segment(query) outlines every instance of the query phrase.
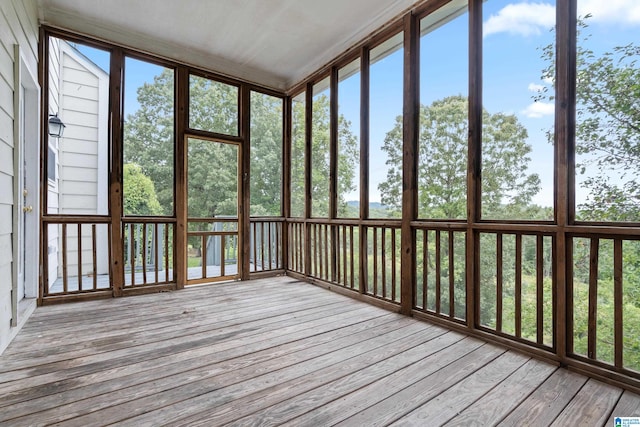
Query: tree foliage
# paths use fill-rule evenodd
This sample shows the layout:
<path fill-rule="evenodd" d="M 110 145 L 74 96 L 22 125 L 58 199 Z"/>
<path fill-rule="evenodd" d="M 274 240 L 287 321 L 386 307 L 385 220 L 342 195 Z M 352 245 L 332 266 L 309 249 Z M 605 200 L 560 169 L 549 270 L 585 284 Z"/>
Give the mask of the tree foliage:
<path fill-rule="evenodd" d="M 640 221 L 640 124 L 640 69 L 637 64 L 640 54 L 640 46 L 633 42 L 623 46 L 617 46 L 609 51 L 598 53 L 588 47 L 591 34 L 587 34 L 589 15 L 579 20 L 579 41 L 577 45 L 576 124 L 576 173 L 588 193 L 586 200 L 578 205 L 578 217 L 583 220 L 604 221 Z M 554 66 L 555 50 L 553 44 L 542 48 L 542 55 L 549 65 L 542 71 L 543 77 L 554 76 Z M 554 100 L 547 89 L 540 94 L 539 99 Z"/>
<path fill-rule="evenodd" d="M 329 97 L 324 93 L 314 98 L 312 106 L 312 143 L 311 158 L 312 172 L 311 176 L 312 216 L 327 217 L 329 212 L 329 191 L 330 169 L 329 155 L 330 145 L 330 104 Z M 337 183 L 338 205 L 338 216 L 345 216 L 348 210 L 347 201 L 344 196 L 355 189 L 356 170 L 359 154 L 358 138 L 353 132 L 351 123 L 343 115 L 339 115 L 338 130 L 338 172 Z M 292 149 L 291 178 L 291 211 L 293 216 L 302 216 L 304 209 L 304 168 L 305 136 L 304 128 L 305 118 L 305 103 L 294 102 L 292 112 Z"/>
<path fill-rule="evenodd" d="M 420 105 L 420 139 L 418 167 L 419 216 L 426 218 L 453 219 L 466 218 L 468 119 L 467 97 L 452 96 L 433 102 L 430 106 Z M 483 217 L 517 217 L 524 210 L 530 208 L 531 198 L 539 191 L 540 181 L 537 174 L 529 174 L 527 168 L 531 147 L 527 142 L 527 131 L 514 114 L 497 113 L 491 114 L 483 109 L 483 141 L 482 199 Z M 387 178 L 379 187 L 382 197 L 382 203 L 397 210 L 401 209 L 402 181 L 402 117 L 397 117 L 395 126 L 385 137 L 383 149 L 388 154 L 388 167 Z"/>
<path fill-rule="evenodd" d="M 123 172 L 124 215 L 154 216 L 162 214 L 162 209 L 158 201 L 152 180 L 142 172 L 142 168 L 138 165 L 129 163 L 124 165 Z"/>

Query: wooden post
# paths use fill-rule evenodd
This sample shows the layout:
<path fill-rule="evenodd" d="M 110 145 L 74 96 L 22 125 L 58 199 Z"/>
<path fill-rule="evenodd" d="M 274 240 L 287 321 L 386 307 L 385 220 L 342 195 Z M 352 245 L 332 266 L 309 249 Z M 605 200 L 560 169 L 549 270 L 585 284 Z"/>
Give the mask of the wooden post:
<path fill-rule="evenodd" d="M 39 253 L 40 269 L 38 273 L 38 288 L 37 305 L 41 307 L 45 294 L 45 290 L 48 290 L 48 226 L 43 223 L 43 216 L 47 213 L 48 199 L 48 190 L 46 165 L 48 164 L 48 118 L 49 100 L 48 91 L 44 90 L 48 87 L 49 63 L 49 37 L 47 32 L 41 27 L 39 32 L 38 49 L 39 58 L 38 67 L 38 74 L 39 84 L 43 91 L 40 96 L 41 115 L 40 124 L 40 158 L 39 171 L 40 181 L 39 238 Z"/>
<path fill-rule="evenodd" d="M 467 176 L 467 216 L 466 249 L 466 320 L 468 328 L 475 328 L 479 323 L 479 291 L 480 245 L 479 234 L 475 232 L 474 225 L 480 220 L 481 197 L 481 157 L 482 125 L 482 0 L 470 0 L 469 5 L 469 105 L 468 167 Z"/>
<path fill-rule="evenodd" d="M 289 270 L 289 227 L 288 220 L 291 216 L 291 173 L 292 115 L 292 98 L 290 96 L 283 98 L 283 139 L 282 184 L 282 206 L 281 211 L 285 220 L 282 224 L 281 238 L 282 262 L 281 266 L 285 271 Z"/>
<path fill-rule="evenodd" d="M 556 352 L 562 362 L 566 360 L 567 353 L 573 351 L 572 346 L 573 323 L 569 316 L 572 311 L 572 298 L 571 291 L 573 252 L 571 246 L 573 241 L 566 231 L 566 227 L 573 224 L 575 217 L 575 113 L 576 95 L 575 91 L 576 77 L 576 35 L 577 13 L 576 0 L 558 2 L 556 17 L 556 86 L 555 109 L 555 218 L 558 227 L 556 237 L 557 264 L 556 269 L 556 292 L 554 296 L 555 317 L 554 330 Z"/>
<path fill-rule="evenodd" d="M 111 51 L 110 66 L 110 103 L 109 107 L 111 122 L 109 127 L 111 146 L 111 168 L 109 178 L 109 200 L 112 234 L 111 277 L 114 297 L 122 296 L 122 291 L 124 284 L 124 258 L 122 218 L 123 214 L 122 183 L 123 145 L 122 137 L 123 109 L 124 57 L 122 49 L 116 48 Z"/>
<path fill-rule="evenodd" d="M 359 292 L 363 294 L 367 293 L 368 287 L 368 244 L 367 227 L 361 223 L 369 217 L 369 136 L 370 130 L 369 126 L 370 112 L 370 50 L 364 46 L 361 50 L 360 113 L 360 209 L 359 216 L 360 222 L 358 227 L 359 233 Z"/>
<path fill-rule="evenodd" d="M 250 225 L 250 181 L 251 183 L 250 164 L 251 141 L 250 134 L 250 90 L 248 86 L 244 84 L 240 88 L 240 116 L 241 136 L 243 140 L 241 147 L 240 166 L 240 176 L 242 177 L 239 192 L 239 199 L 240 204 L 239 209 L 239 239 L 241 240 L 243 249 L 240 255 L 241 269 L 240 276 L 241 280 L 248 280 L 250 273 L 250 257 L 244 255 L 250 253 L 251 245 L 250 238 L 251 234 Z"/>
<path fill-rule="evenodd" d="M 313 96 L 313 85 L 309 82 L 306 87 L 305 97 L 305 144 L 304 167 L 304 192 L 305 196 L 304 209 L 304 231 L 305 235 L 304 248 L 305 257 L 304 258 L 304 274 L 309 277 L 311 273 L 311 229 L 308 221 L 312 215 L 311 196 L 311 169 L 312 165 L 311 161 L 312 149 L 312 118 Z"/>
<path fill-rule="evenodd" d="M 339 115 L 338 98 L 338 69 L 335 65 L 331 70 L 330 79 L 330 150 L 329 154 L 330 162 L 329 205 L 329 219 L 333 219 L 337 218 L 337 206 L 338 196 L 337 192 L 338 184 L 338 119 Z M 338 247 L 337 236 L 337 226 L 331 224 L 329 231 L 331 233 L 330 244 L 330 273 L 326 276 L 333 282 L 338 282 L 338 277 L 336 276 L 337 266 Z"/>
<path fill-rule="evenodd" d="M 403 188 L 402 192 L 401 261 L 401 314 L 410 315 L 413 307 L 415 288 L 415 265 L 416 261 L 415 250 L 416 246 L 415 235 L 411 227 L 411 222 L 417 218 L 417 161 L 419 130 L 419 20 L 410 12 L 404 16 L 404 72 L 403 143 Z"/>
<path fill-rule="evenodd" d="M 174 276 L 178 289 L 184 288 L 187 280 L 187 232 L 188 228 L 187 207 L 187 140 L 185 133 L 188 122 L 189 73 L 186 67 L 179 67 L 176 71 L 176 105 L 175 156 L 175 204 L 176 226 L 174 230 Z"/>

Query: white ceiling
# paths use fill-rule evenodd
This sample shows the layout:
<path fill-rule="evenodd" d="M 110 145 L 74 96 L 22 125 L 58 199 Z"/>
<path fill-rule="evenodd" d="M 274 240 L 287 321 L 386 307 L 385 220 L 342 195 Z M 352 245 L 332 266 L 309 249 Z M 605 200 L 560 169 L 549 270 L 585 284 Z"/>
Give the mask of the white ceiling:
<path fill-rule="evenodd" d="M 421 0 L 38 0 L 42 23 L 75 31 L 135 48 L 277 89 L 286 90 Z"/>

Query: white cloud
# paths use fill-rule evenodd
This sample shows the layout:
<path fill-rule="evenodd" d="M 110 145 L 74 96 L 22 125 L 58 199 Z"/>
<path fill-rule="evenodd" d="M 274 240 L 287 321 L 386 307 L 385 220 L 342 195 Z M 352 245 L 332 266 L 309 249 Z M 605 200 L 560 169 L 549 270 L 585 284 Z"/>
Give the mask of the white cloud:
<path fill-rule="evenodd" d="M 543 81 L 548 84 L 551 85 L 553 84 L 553 77 L 551 76 L 547 76 L 543 78 Z"/>
<path fill-rule="evenodd" d="M 578 2 L 578 16 L 585 16 L 587 13 L 593 15 L 590 20 L 594 22 L 614 24 L 640 25 L 640 2 L 637 0 L 582 0 Z"/>
<path fill-rule="evenodd" d="M 535 93 L 538 93 L 542 92 L 545 87 L 545 86 L 533 83 L 530 83 L 528 86 L 528 90 Z"/>
<path fill-rule="evenodd" d="M 485 21 L 483 31 L 483 36 L 487 36 L 491 34 L 505 32 L 516 35 L 528 36 L 541 34 L 546 31 L 550 30 L 555 24 L 555 8 L 553 5 L 544 3 L 520 3 L 516 4 L 509 4 L 503 8 L 496 14 L 492 15 Z"/>
<path fill-rule="evenodd" d="M 539 102 L 534 102 L 521 112 L 527 117 L 532 118 L 541 118 L 545 116 L 553 115 L 555 110 L 553 103 Z"/>

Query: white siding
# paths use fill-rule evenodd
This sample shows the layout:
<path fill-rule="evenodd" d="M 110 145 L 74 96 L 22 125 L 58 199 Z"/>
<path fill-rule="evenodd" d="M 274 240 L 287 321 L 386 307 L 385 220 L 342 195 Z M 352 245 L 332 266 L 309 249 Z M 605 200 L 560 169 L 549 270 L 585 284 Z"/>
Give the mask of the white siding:
<path fill-rule="evenodd" d="M 14 198 L 13 189 L 14 172 L 13 168 L 14 148 L 17 144 L 13 137 L 14 115 L 13 95 L 15 78 L 14 73 L 14 63 L 20 59 L 14 57 L 14 45 L 19 44 L 23 53 L 26 64 L 32 71 L 37 69 L 38 14 L 35 0 L 0 0 L 0 154 L 0 188 L 2 188 L 0 199 L 0 277 L 4 278 L 0 282 L 0 353 L 6 348 L 13 332 L 10 323 L 12 313 L 11 292 L 13 285 L 12 280 L 6 280 L 12 277 L 12 264 L 17 258 L 13 252 L 13 202 Z"/>

